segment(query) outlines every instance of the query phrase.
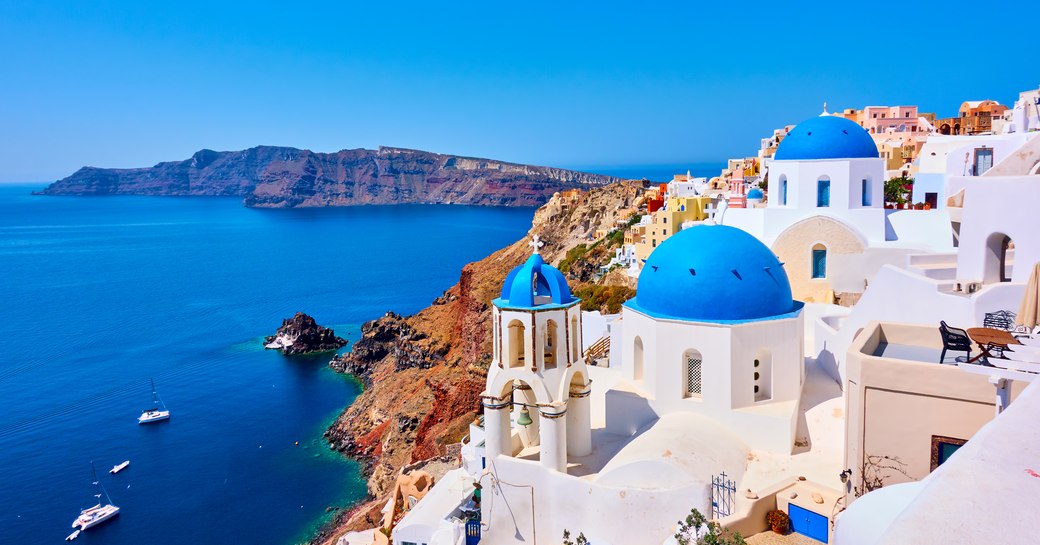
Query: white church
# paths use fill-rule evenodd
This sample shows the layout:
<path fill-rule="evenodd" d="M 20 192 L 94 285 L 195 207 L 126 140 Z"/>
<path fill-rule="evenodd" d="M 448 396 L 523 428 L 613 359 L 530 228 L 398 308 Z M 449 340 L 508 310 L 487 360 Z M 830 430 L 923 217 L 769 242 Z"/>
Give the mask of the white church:
<path fill-rule="evenodd" d="M 765 163 L 768 182 L 768 200 L 764 208 L 727 209 L 720 222 L 747 231 L 766 244 L 785 263 L 795 296 L 803 301 L 831 303 L 842 294 L 861 294 L 883 265 L 904 266 L 908 255 L 926 252 L 950 252 L 954 246 L 950 214 L 945 210 L 886 210 L 884 195 L 884 163 L 870 134 L 855 122 L 825 113 L 794 126 L 780 143 L 773 158 Z"/>
<path fill-rule="evenodd" d="M 797 477 L 779 469 L 778 462 L 808 450 L 797 446 L 800 407 L 806 375 L 803 360 L 803 305 L 793 299 L 784 266 L 766 246 L 744 231 L 723 225 L 698 225 L 675 234 L 653 251 L 639 280 L 636 297 L 626 303 L 614 330 L 622 337 L 620 365 L 589 366 L 582 358 L 582 313 L 561 272 L 544 262 L 537 252 L 507 276 L 499 298 L 493 301 L 493 357 L 482 402 L 482 425 L 471 425 L 471 439 L 463 449 L 463 466 L 482 489 L 481 543 L 557 543 L 564 530 L 583 532 L 596 543 L 666 543 L 674 533 L 674 524 L 693 508 L 712 513 L 712 478 L 732 480 L 733 485 L 790 487 Z M 829 464 L 818 472 L 835 480 L 839 470 Z M 726 508 L 751 510 L 754 502 L 741 500 Z"/>

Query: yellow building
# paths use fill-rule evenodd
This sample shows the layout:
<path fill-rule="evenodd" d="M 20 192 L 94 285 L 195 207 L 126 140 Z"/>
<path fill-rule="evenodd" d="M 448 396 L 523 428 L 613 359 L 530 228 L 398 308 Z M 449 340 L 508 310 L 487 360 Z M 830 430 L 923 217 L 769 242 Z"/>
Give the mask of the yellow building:
<path fill-rule="evenodd" d="M 682 224 L 687 221 L 704 221 L 708 216 L 706 209 L 712 201 L 711 197 L 703 196 L 689 196 L 685 197 L 667 197 L 665 207 L 652 213 L 652 222 L 646 227 L 644 235 L 641 241 L 636 243 L 636 254 L 638 259 L 643 260 L 647 259 L 652 251 L 662 242 L 680 229 Z"/>

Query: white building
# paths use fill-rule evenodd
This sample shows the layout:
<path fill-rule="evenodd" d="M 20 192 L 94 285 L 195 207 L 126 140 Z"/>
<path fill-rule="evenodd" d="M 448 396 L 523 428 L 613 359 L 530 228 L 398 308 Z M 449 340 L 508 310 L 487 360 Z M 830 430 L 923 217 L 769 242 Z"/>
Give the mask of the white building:
<path fill-rule="evenodd" d="M 701 177 L 695 178 L 688 171 L 685 178 L 681 178 L 677 175 L 675 179 L 667 183 L 667 195 L 673 197 L 680 197 L 697 196 L 703 194 L 708 186 L 707 178 Z"/>
<path fill-rule="evenodd" d="M 956 194 L 963 189 L 963 183 L 955 181 L 956 178 L 967 178 L 985 175 L 988 170 L 1011 156 L 1013 152 L 1039 136 L 1040 132 L 1019 132 L 1005 134 L 973 135 L 930 135 L 918 155 L 912 198 L 913 202 L 927 202 L 940 209 L 948 207 L 950 198 L 956 199 Z"/>
<path fill-rule="evenodd" d="M 1010 133 L 1021 132 L 1028 132 L 1040 130 L 1040 88 L 1020 93 L 1020 97 L 1009 110 L 1005 111 L 1001 124 L 1000 130 L 998 130 L 998 122 L 994 119 L 994 132 Z"/>
<path fill-rule="evenodd" d="M 902 266 L 882 266 L 855 307 L 823 317 L 816 323 L 814 355 L 819 359 L 833 362 L 834 368 L 844 379 L 844 355 L 859 330 L 872 320 L 936 325 L 942 320 L 960 328 L 981 324 L 987 312 L 1017 309 L 1033 264 L 1040 261 L 1040 233 L 1037 229 L 1036 211 L 1040 198 L 1040 138 L 1030 138 L 1017 148 L 1009 150 L 1003 160 L 980 176 L 951 176 L 948 185 L 960 188 L 955 204 L 947 209 L 958 236 L 958 247 L 946 252 L 923 252 L 906 256 Z"/>
<path fill-rule="evenodd" d="M 645 393 L 654 412 L 658 416 L 676 412 L 692 412 L 704 415 L 725 426 L 750 447 L 789 453 L 793 447 L 797 412 L 803 378 L 801 303 L 794 302 L 783 266 L 766 246 L 744 231 L 726 226 L 699 225 L 677 232 L 652 253 L 641 274 L 636 297 L 625 304 L 622 315 L 622 372 Z"/>
<path fill-rule="evenodd" d="M 953 243 L 949 216 L 942 211 L 888 210 L 884 208 L 884 163 L 870 134 L 856 123 L 841 117 L 822 115 L 802 122 L 789 131 L 768 163 L 768 198 L 766 208 L 729 209 L 723 216 L 722 223 L 747 231 L 769 246 L 785 265 L 796 298 L 806 301 L 830 303 L 842 294 L 860 294 L 880 267 L 885 264 L 903 265 L 906 255 L 923 251 L 950 251 Z"/>

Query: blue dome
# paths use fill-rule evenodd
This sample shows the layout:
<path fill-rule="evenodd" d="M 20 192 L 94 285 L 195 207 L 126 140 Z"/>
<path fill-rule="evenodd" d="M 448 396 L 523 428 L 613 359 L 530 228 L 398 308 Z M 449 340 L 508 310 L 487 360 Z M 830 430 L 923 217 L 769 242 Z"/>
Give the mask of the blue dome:
<path fill-rule="evenodd" d="M 746 198 L 750 200 L 756 199 L 761 200 L 765 197 L 761 190 L 757 188 L 754 188 L 747 192 Z"/>
<path fill-rule="evenodd" d="M 774 155 L 774 160 L 803 160 L 826 159 L 868 158 L 879 158 L 879 153 L 873 139 L 867 131 L 854 122 L 845 118 L 828 115 L 824 115 L 806 120 L 796 126 L 784 137 Z"/>
<path fill-rule="evenodd" d="M 772 251 L 750 234 L 734 227 L 719 225 L 697 225 L 681 231 L 665 240 L 647 259 L 639 277 L 636 297 L 625 304 L 630 308 L 655 317 L 704 322 L 740 322 L 781 317 L 800 310 L 801 304 L 794 301 L 786 272 Z"/>
<path fill-rule="evenodd" d="M 568 305 L 577 301 L 572 295 L 564 275 L 557 269 L 545 263 L 539 254 L 535 253 L 523 264 L 513 269 L 508 275 L 503 285 L 500 298 L 493 302 L 497 307 L 520 308 L 528 308 L 541 307 L 552 305 Z"/>

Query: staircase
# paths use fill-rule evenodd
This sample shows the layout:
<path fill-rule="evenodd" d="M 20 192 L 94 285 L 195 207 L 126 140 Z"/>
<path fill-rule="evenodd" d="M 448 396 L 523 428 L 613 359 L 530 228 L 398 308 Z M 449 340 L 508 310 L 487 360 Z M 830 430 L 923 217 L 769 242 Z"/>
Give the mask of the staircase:
<path fill-rule="evenodd" d="M 609 357 L 610 343 L 610 337 L 608 335 L 599 339 L 590 346 L 584 353 L 584 358 L 587 365 L 597 365 L 597 361 Z"/>

